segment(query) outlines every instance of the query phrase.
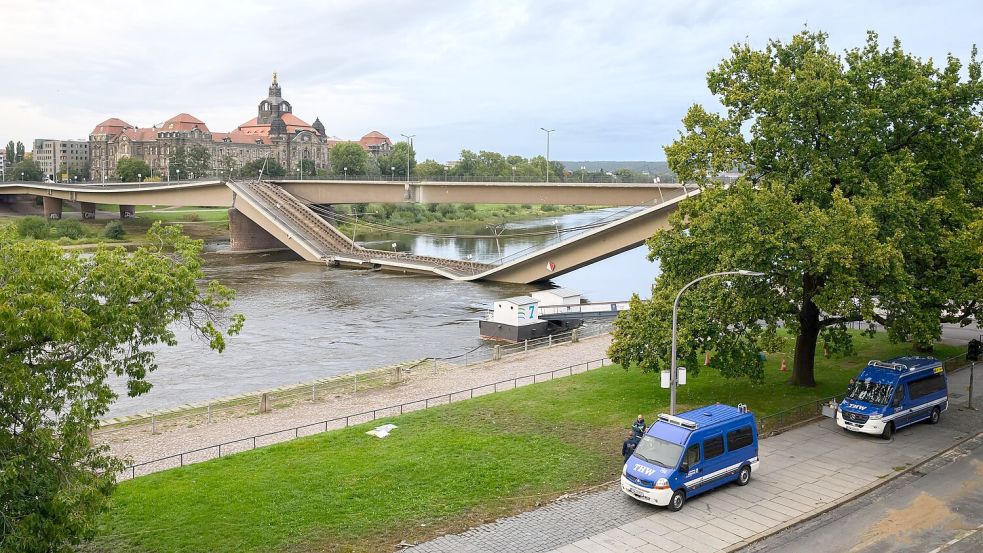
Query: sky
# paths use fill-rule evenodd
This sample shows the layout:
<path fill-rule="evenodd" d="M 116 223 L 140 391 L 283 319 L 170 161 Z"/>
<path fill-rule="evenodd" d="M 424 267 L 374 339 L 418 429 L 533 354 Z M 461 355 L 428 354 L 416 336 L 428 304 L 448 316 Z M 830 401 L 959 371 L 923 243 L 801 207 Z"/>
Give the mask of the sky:
<path fill-rule="evenodd" d="M 0 138 L 25 142 L 29 151 L 34 138 L 84 139 L 103 120 L 116 116 L 138 127 L 150 127 L 184 111 L 200 118 L 213 131 L 226 132 L 256 116 L 256 105 L 265 97 L 274 71 L 295 114 L 310 123 L 319 116 L 329 135 L 354 140 L 375 129 L 398 141 L 401 134 L 414 135 L 418 159 L 454 160 L 462 148 L 532 156 L 546 154 L 546 134 L 540 128 L 557 129 L 550 137 L 550 158 L 560 160 L 664 160 L 663 147 L 677 138 L 681 118 L 693 102 L 719 108 L 706 86 L 706 72 L 718 64 L 737 41 L 762 48 L 770 38 L 786 40 L 804 28 L 827 31 L 830 45 L 838 51 L 862 45 L 869 28 L 878 32 L 884 45 L 897 35 L 913 54 L 942 61 L 948 53 L 967 61 L 973 42 L 982 39 L 983 3 L 972 1 L 814 1 L 592 0 L 313 1 L 133 0 L 126 2 L 102 0 L 0 0 Z"/>

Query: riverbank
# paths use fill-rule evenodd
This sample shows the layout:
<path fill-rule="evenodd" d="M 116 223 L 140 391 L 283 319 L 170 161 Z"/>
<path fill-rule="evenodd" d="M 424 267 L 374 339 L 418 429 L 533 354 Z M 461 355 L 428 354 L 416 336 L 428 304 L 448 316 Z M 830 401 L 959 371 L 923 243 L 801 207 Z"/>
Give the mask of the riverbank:
<path fill-rule="evenodd" d="M 269 413 L 257 414 L 253 411 L 238 411 L 228 415 L 214 415 L 211 425 L 206 423 L 207 418 L 184 419 L 178 424 L 160 424 L 155 435 L 147 424 L 95 432 L 94 443 L 109 445 L 112 454 L 135 464 L 179 454 L 183 452 L 359 412 L 410 402 L 544 371 L 562 368 L 592 360 L 604 358 L 611 339 L 609 333 L 600 336 L 511 356 L 502 359 L 469 366 L 443 364 L 434 372 L 429 364 L 408 370 L 414 376 L 396 385 L 371 387 L 337 393 L 324 400 L 312 402 L 307 398 L 276 407 Z M 169 466 L 147 468 L 160 470 Z"/>

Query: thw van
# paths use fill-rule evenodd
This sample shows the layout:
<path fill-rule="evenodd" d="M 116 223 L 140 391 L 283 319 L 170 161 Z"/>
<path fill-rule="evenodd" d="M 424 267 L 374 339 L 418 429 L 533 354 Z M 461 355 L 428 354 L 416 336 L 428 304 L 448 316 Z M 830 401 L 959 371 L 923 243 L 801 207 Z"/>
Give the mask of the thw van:
<path fill-rule="evenodd" d="M 752 472 L 759 468 L 757 432 L 754 416 L 742 404 L 737 407 L 717 404 L 673 416 L 662 414 L 641 439 L 634 452 L 624 466 L 621 487 L 624 493 L 635 499 L 677 511 L 682 507 L 686 499 L 733 481 L 742 486 L 748 484 Z"/>
<path fill-rule="evenodd" d="M 922 421 L 927 421 L 932 424 L 939 422 L 941 414 L 948 408 L 947 378 L 940 360 L 929 357 L 908 356 L 895 358 L 887 361 L 870 361 L 857 378 L 845 398 L 838 406 L 836 417 L 837 425 L 851 431 L 878 435 L 889 440 L 897 429 Z"/>

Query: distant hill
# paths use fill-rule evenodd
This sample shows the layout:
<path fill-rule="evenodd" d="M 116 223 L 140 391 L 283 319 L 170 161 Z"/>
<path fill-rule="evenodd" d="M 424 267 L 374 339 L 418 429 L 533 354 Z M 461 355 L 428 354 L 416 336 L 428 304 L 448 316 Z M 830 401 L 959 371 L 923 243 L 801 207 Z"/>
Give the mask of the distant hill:
<path fill-rule="evenodd" d="M 568 171 L 575 172 L 580 171 L 582 166 L 589 172 L 594 172 L 603 170 L 609 172 L 614 172 L 621 169 L 629 169 L 635 172 L 640 173 L 648 172 L 651 175 L 673 175 L 665 161 L 560 161 Z"/>

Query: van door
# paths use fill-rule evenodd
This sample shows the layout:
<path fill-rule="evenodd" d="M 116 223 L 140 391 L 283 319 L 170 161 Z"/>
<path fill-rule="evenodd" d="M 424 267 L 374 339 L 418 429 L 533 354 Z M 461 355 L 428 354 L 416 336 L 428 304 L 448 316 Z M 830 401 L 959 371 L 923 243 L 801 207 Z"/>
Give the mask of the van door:
<path fill-rule="evenodd" d="M 897 429 L 908 424 L 910 420 L 910 413 L 903 413 L 903 412 L 905 409 L 904 402 L 905 384 L 899 382 L 896 389 L 889 407 L 889 413 L 894 414 L 902 413 L 895 418 L 893 418 L 895 429 Z"/>
<path fill-rule="evenodd" d="M 688 495 L 692 495 L 692 493 L 698 491 L 701 484 L 703 471 L 700 446 L 700 443 L 694 443 L 687 448 L 680 467 L 681 476 Z"/>
<path fill-rule="evenodd" d="M 715 434 L 704 439 L 703 444 L 703 478 L 701 481 L 701 488 L 708 489 L 726 481 L 730 477 L 736 474 L 736 470 L 740 466 L 729 466 L 730 456 L 725 454 L 724 439 L 722 434 Z"/>

